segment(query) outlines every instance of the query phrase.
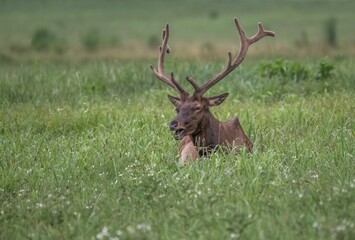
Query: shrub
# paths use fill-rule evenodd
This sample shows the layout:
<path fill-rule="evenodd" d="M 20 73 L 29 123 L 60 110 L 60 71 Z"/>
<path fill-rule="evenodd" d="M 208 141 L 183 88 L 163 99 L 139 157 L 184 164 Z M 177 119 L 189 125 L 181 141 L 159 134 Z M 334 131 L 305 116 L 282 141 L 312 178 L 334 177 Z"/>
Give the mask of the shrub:
<path fill-rule="evenodd" d="M 318 62 L 315 66 L 306 66 L 300 62 L 294 61 L 288 61 L 283 59 L 279 59 L 274 61 L 261 63 L 259 66 L 258 71 L 260 76 L 265 77 L 271 78 L 276 77 L 281 78 L 284 80 L 293 80 L 297 82 L 303 80 L 311 79 L 309 77 L 313 77 L 318 80 L 323 79 L 321 80 L 327 79 L 331 77 L 335 68 L 334 64 L 330 63 L 327 59 L 323 59 Z"/>
<path fill-rule="evenodd" d="M 40 51 L 46 51 L 51 49 L 54 45 L 56 41 L 56 37 L 54 33 L 49 30 L 44 28 L 39 28 L 41 29 L 36 30 L 33 35 L 31 41 L 31 45 L 35 50 Z"/>
<path fill-rule="evenodd" d="M 333 76 L 333 73 L 335 68 L 334 64 L 330 63 L 327 59 L 323 59 L 319 61 L 315 69 L 315 75 L 314 75 L 316 79 L 318 79 L 322 80 L 327 79 Z"/>
<path fill-rule="evenodd" d="M 100 35 L 98 29 L 94 28 L 91 28 L 86 32 L 82 38 L 82 44 L 85 49 L 89 51 L 93 51 L 97 50 L 100 44 Z"/>
<path fill-rule="evenodd" d="M 65 52 L 67 48 L 67 46 L 65 38 L 61 38 L 56 35 L 51 31 L 47 29 L 43 28 L 39 28 L 41 29 L 36 30 L 33 35 L 31 41 L 31 47 L 36 50 L 39 51 L 48 51 L 53 50 L 57 53 L 61 53 L 60 54 Z M 11 49 L 15 51 L 17 49 Z"/>
<path fill-rule="evenodd" d="M 288 61 L 281 59 L 276 60 L 271 62 L 267 62 L 260 64 L 259 69 L 259 75 L 263 77 L 266 77 L 271 78 L 276 76 L 277 77 L 281 77 L 285 79 L 289 78 L 290 79 L 297 81 L 303 80 L 308 78 L 309 74 L 309 69 L 301 64 L 301 63 L 294 61 Z"/>
<path fill-rule="evenodd" d="M 325 23 L 325 34 L 326 42 L 329 46 L 336 47 L 337 43 L 336 26 L 336 22 L 337 22 L 335 18 L 329 18 Z"/>

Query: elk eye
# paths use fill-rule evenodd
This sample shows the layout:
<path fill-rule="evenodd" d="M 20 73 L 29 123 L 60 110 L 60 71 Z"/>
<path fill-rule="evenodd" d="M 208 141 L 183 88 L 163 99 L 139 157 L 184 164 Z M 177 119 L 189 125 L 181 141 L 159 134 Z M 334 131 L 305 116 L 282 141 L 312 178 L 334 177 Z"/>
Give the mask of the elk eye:
<path fill-rule="evenodd" d="M 195 109 L 195 111 L 200 111 L 201 109 L 200 105 L 199 107 L 198 105 Z"/>

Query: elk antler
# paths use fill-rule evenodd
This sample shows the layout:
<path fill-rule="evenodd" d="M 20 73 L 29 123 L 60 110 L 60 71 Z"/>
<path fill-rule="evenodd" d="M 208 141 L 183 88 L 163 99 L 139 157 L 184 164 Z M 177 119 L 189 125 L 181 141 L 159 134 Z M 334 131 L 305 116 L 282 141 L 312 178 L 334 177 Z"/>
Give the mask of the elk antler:
<path fill-rule="evenodd" d="M 261 22 L 258 23 L 258 32 L 253 36 L 248 38 L 244 30 L 241 26 L 237 18 L 233 18 L 240 36 L 240 48 L 238 56 L 232 61 L 232 55 L 230 51 L 228 54 L 228 62 L 226 68 L 214 76 L 201 86 L 199 88 L 197 85 L 191 78 L 188 79 L 190 83 L 194 85 L 195 89 L 195 93 L 203 95 L 207 90 L 217 83 L 226 76 L 238 66 L 239 66 L 244 59 L 250 45 L 266 36 L 270 36 L 275 37 L 275 32 L 271 31 L 264 30 Z"/>
<path fill-rule="evenodd" d="M 173 71 L 170 75 L 170 77 L 165 75 L 164 70 L 164 63 L 165 53 L 170 53 L 170 49 L 168 45 L 169 33 L 169 25 L 167 24 L 162 33 L 162 44 L 159 48 L 158 71 L 153 65 L 150 65 L 150 68 L 154 75 L 159 79 L 170 86 L 177 91 L 180 95 L 180 97 L 183 97 L 188 95 L 188 93 L 175 81 Z"/>

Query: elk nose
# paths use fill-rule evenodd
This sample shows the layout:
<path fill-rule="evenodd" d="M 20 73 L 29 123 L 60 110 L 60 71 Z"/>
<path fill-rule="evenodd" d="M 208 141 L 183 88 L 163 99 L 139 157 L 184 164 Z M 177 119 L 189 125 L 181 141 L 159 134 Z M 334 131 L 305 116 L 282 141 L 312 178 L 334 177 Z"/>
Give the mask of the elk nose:
<path fill-rule="evenodd" d="M 178 124 L 179 123 L 175 120 L 173 120 L 170 124 L 169 126 L 171 131 L 177 130 L 176 129 L 176 128 Z"/>

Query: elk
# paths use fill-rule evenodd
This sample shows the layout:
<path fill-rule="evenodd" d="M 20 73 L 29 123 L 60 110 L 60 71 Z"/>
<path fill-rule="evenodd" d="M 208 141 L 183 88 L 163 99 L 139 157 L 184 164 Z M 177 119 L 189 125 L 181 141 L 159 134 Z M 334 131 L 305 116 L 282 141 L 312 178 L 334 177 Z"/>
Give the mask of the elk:
<path fill-rule="evenodd" d="M 238 55 L 233 60 L 231 52 L 228 53 L 228 60 L 227 65 L 223 70 L 212 77 L 201 86 L 196 83 L 194 79 L 189 76 L 185 79 L 190 83 L 194 89 L 194 93 L 191 95 L 183 89 L 175 79 L 172 71 L 170 75 L 165 75 L 164 62 L 166 53 L 169 54 L 171 50 L 168 45 L 169 35 L 169 27 L 168 23 L 163 29 L 162 36 L 162 44 L 159 48 L 158 66 L 157 70 L 153 65 L 150 65 L 150 69 L 155 76 L 157 78 L 165 83 L 175 90 L 180 95 L 176 97 L 168 95 L 169 100 L 172 102 L 176 109 L 177 113 L 176 117 L 172 120 L 169 126 L 171 131 L 174 131 L 174 136 L 175 140 L 181 140 L 179 148 L 180 159 L 180 163 L 184 163 L 197 160 L 201 157 L 206 155 L 219 146 L 240 149 L 245 147 L 248 152 L 252 152 L 253 144 L 245 133 L 237 117 L 226 122 L 222 122 L 216 119 L 210 111 L 210 107 L 217 106 L 221 104 L 227 98 L 228 92 L 217 96 L 209 97 L 203 96 L 207 91 L 230 73 L 242 63 L 247 53 L 249 46 L 266 36 L 270 36 L 274 37 L 276 33 L 264 29 L 261 22 L 258 23 L 258 31 L 253 37 L 247 37 L 245 32 L 238 20 L 234 18 L 235 25 L 240 36 L 240 47 Z"/>

